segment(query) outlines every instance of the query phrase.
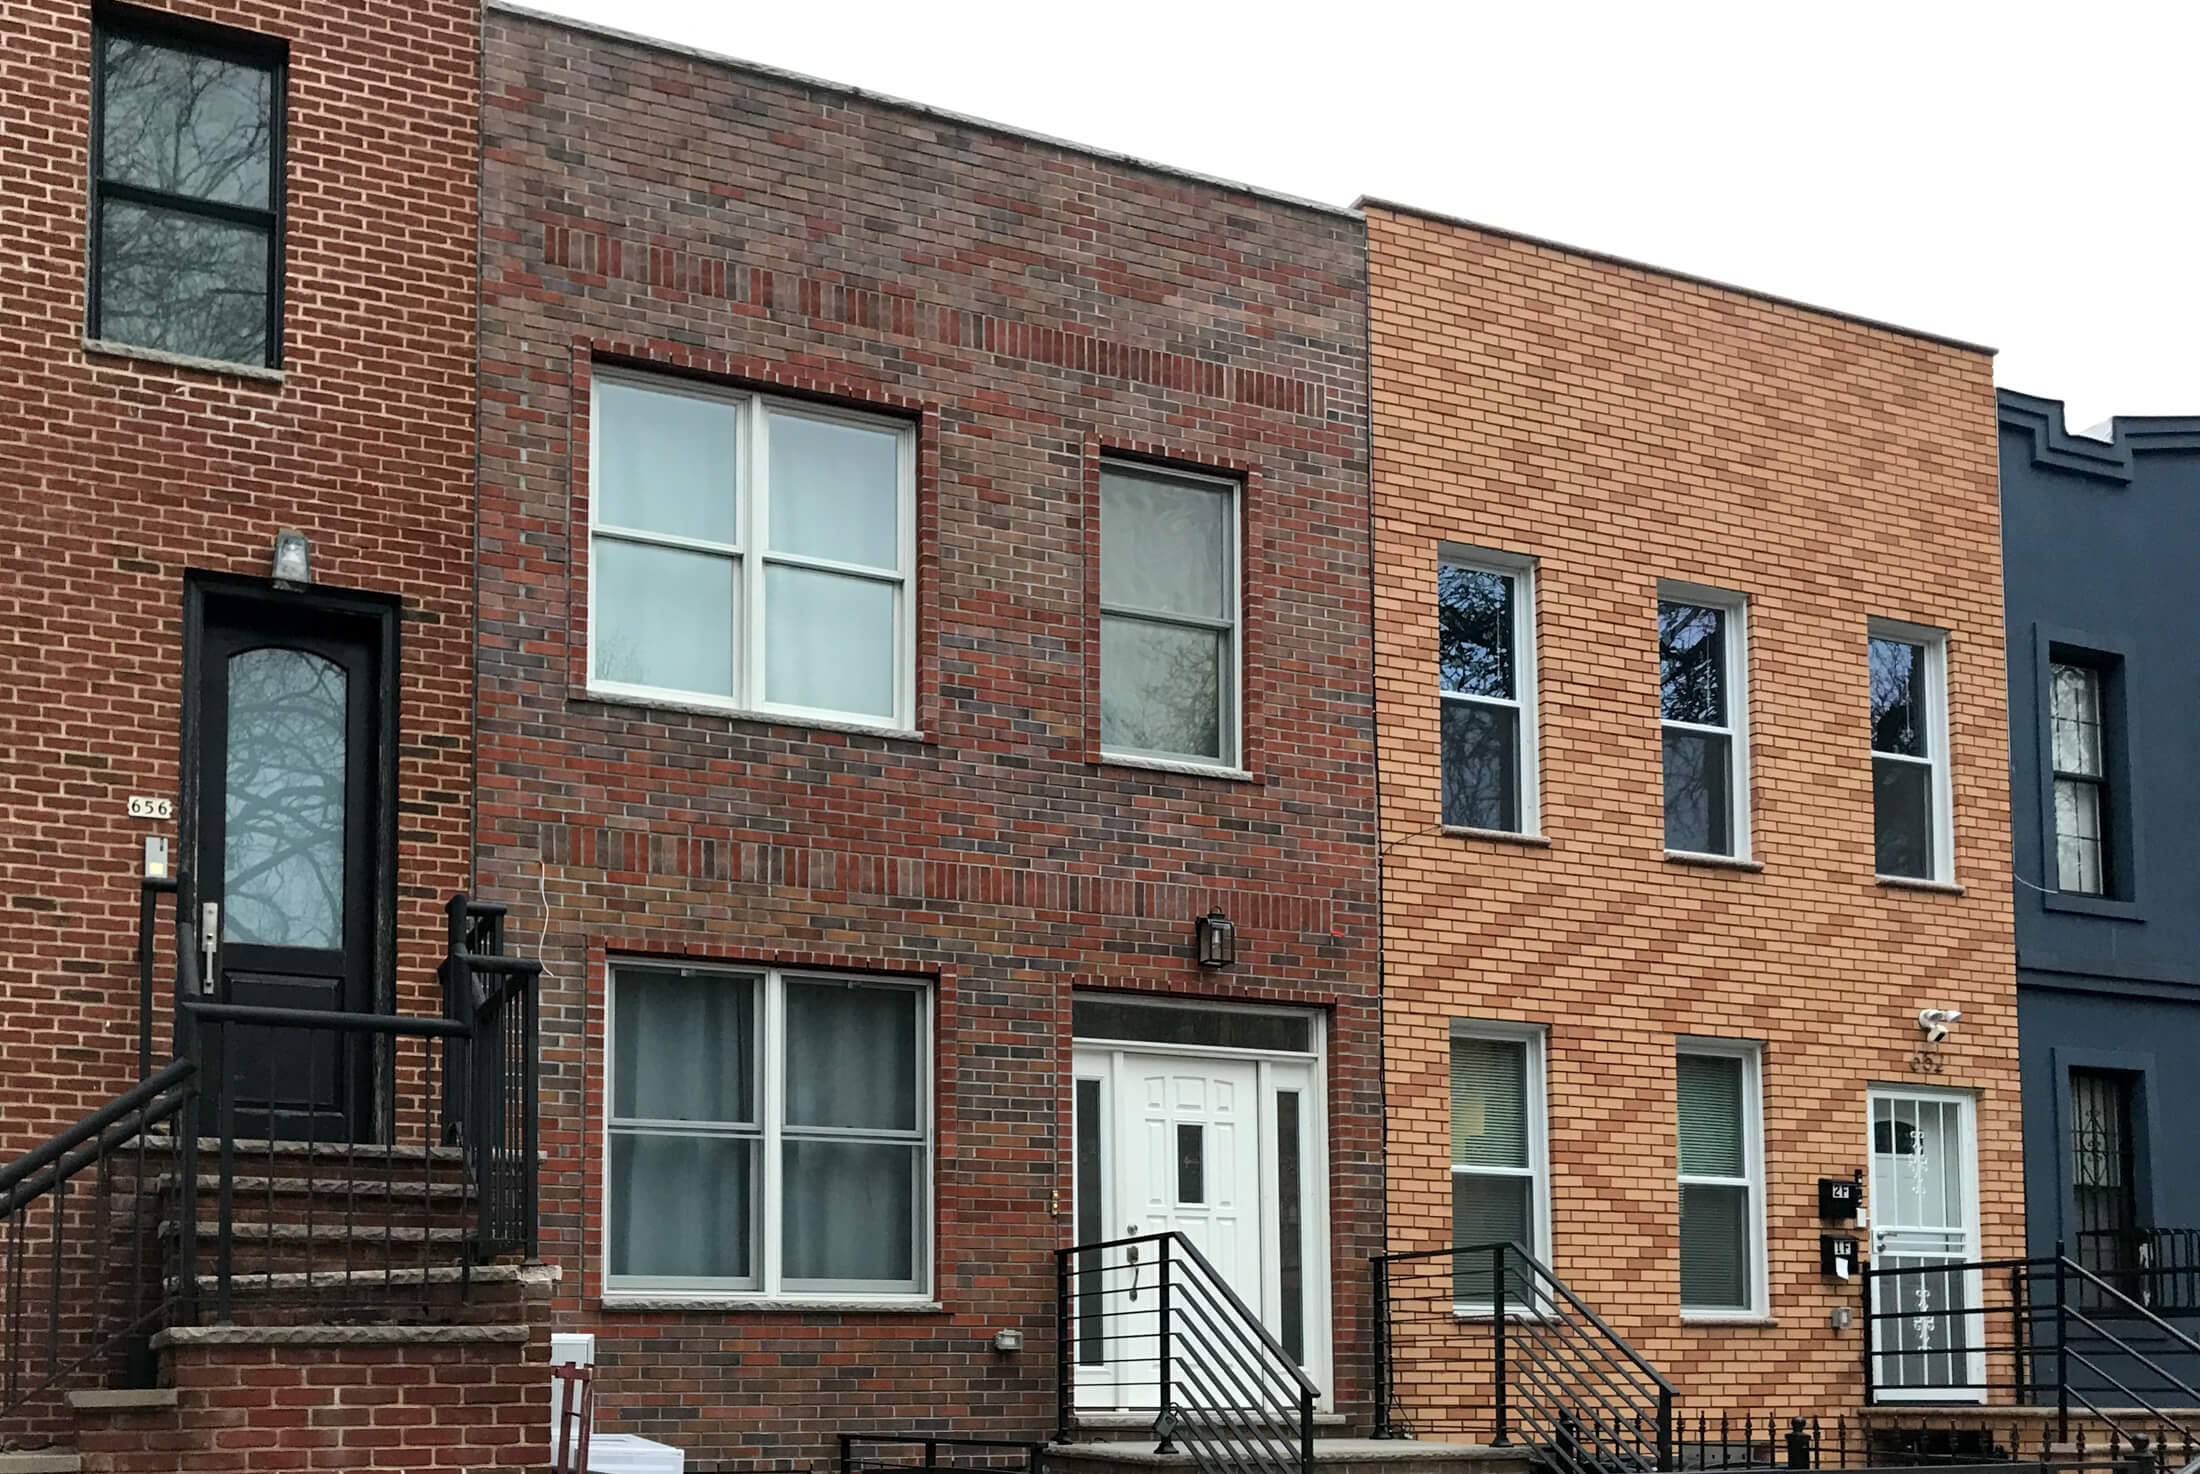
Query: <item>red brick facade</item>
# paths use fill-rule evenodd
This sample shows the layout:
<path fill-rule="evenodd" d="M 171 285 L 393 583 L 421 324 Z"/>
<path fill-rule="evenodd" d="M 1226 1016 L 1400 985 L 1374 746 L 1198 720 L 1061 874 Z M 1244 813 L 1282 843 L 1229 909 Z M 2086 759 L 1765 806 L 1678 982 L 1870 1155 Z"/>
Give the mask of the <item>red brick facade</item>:
<path fill-rule="evenodd" d="M 1365 1262 L 1380 1228 L 1361 228 L 1352 216 L 1271 200 L 836 89 L 491 9 L 485 52 L 480 889 L 515 906 L 515 944 L 545 961 L 545 1253 L 562 1267 L 560 1327 L 596 1333 L 606 1422 L 685 1446 L 693 1467 L 789 1465 L 822 1457 L 835 1431 L 923 1426 L 1032 1437 L 1052 1431 L 1053 1249 L 1070 1235 L 1069 1002 L 1073 987 L 1127 989 L 1303 1004 L 1328 1015 L 1329 1206 L 1340 1407 L 1365 1414 Z M 607 958 L 795 964 L 932 980 L 935 1012 L 934 1307 L 888 1311 L 605 1305 L 602 1130 Z M 915 733 L 863 734 L 594 697 L 585 689 L 589 380 L 607 361 L 888 411 L 917 427 Z M 1097 762 L 1095 508 L 1102 450 L 1221 471 L 1245 487 L 1245 774 L 1203 777 Z M 1205 975 L 1191 961 L 1192 920 L 1213 904 L 1239 925 L 1238 965 Z M 991 1349 L 1002 1328 L 1024 1332 L 1021 1353 Z"/>
<path fill-rule="evenodd" d="M 137 1079 L 139 877 L 147 838 L 167 838 L 188 906 L 192 900 L 181 761 L 187 575 L 265 580 L 278 531 L 306 533 L 317 588 L 365 593 L 399 623 L 394 766 L 382 785 L 393 814 L 391 916 L 376 918 L 375 1003 L 440 1013 L 435 967 L 443 952 L 443 899 L 466 886 L 471 835 L 474 393 L 479 19 L 471 0 L 361 6 L 269 0 L 159 0 L 130 12 L 163 23 L 202 21 L 285 49 L 280 370 L 234 369 L 87 341 L 87 231 L 93 88 L 93 7 L 82 0 L 11 0 L 0 7 L 0 578 L 0 936 L 0 1052 L 8 1081 L 0 1110 L 0 1159 L 8 1160 L 110 1100 Z M 153 1061 L 167 1063 L 174 949 L 165 900 L 156 940 Z M 57 1392 L 0 1433 L 68 1434 Z M 233 1440 L 238 1427 L 178 1415 L 177 1438 Z M 37 1278 L 11 1291 L 17 1315 L 43 1315 Z M 383 1467 L 421 1468 L 433 1460 L 400 1440 Z M 73 1184 L 79 1223 L 94 1221 L 89 1172 Z M 131 817 L 132 797 L 172 802 L 173 817 Z M 293 1391 L 276 1421 L 309 1416 Z M 305 1396 L 336 1396 L 306 1368 Z M 92 1242 L 82 1227 L 65 1241 L 71 1254 Z M 14 1363 L 27 1388 L 44 1370 Z"/>
<path fill-rule="evenodd" d="M 101 1104 L 135 1078 L 137 881 L 146 836 L 177 837 L 177 822 L 129 818 L 127 797 L 177 798 L 185 570 L 265 576 L 278 529 L 306 532 L 317 583 L 401 598 L 397 934 L 393 982 L 415 1007 L 432 998 L 444 924 L 440 901 L 465 885 L 470 810 L 476 9 L 458 0 L 369 8 L 306 3 L 178 3 L 160 8 L 288 42 L 286 293 L 281 377 L 190 368 L 85 348 L 91 7 L 76 0 L 10 0 L 0 17 L 0 275 L 0 475 L 0 744 L 7 752 L 0 862 L 7 956 L 0 963 L 0 1031 L 12 1080 L 0 1150 L 19 1151 Z M 164 1009 L 155 1055 L 167 1058 Z"/>

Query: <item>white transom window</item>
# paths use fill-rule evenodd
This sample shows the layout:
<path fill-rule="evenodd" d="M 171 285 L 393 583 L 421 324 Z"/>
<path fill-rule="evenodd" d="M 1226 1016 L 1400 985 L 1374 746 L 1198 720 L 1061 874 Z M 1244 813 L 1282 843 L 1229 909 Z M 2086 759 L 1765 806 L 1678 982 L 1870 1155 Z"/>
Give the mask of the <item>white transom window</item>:
<path fill-rule="evenodd" d="M 596 692 L 901 730 L 913 726 L 914 434 L 906 422 L 657 377 L 598 372 L 591 425 L 589 686 Z"/>
<path fill-rule="evenodd" d="M 612 968 L 605 1207 L 607 1285 L 612 1295 L 920 1299 L 928 1292 L 931 1184 L 930 995 L 924 984 L 791 972 L 617 962 Z"/>

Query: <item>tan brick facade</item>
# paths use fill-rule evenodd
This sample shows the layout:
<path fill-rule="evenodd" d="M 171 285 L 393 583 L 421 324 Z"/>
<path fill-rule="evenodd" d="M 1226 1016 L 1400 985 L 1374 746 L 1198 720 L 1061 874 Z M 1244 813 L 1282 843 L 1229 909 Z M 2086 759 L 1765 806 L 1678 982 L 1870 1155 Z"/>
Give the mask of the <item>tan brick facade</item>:
<path fill-rule="evenodd" d="M 1545 1026 L 1554 1269 L 1675 1380 L 1684 1410 L 1808 1412 L 1860 1400 L 1860 1332 L 1827 1324 L 1856 1288 L 1819 1275 L 1816 1179 L 1867 1165 L 1866 1085 L 1924 1085 L 1977 1092 L 1981 1248 L 1988 1257 L 2021 1252 L 2022 1224 L 1994 400 L 1986 353 L 1375 204 L 1369 210 L 1391 1244 L 1401 1251 L 1450 1242 L 1448 1040 L 1453 1019 L 1502 1020 Z M 1444 541 L 1535 558 L 1544 845 L 1470 838 L 1441 831 L 1435 572 Z M 1684 1034 L 1762 1041 L 1769 1322 L 1684 1324 L 1678 1305 L 1674 1054 Z M 1661 577 L 1748 596 L 1753 869 L 1670 861 L 1663 851 L 1656 612 Z M 1865 629 L 1873 616 L 1947 629 L 1957 894 L 1875 882 Z M 1932 1074 L 1919 1070 L 1918 1009 L 1964 1011 Z"/>

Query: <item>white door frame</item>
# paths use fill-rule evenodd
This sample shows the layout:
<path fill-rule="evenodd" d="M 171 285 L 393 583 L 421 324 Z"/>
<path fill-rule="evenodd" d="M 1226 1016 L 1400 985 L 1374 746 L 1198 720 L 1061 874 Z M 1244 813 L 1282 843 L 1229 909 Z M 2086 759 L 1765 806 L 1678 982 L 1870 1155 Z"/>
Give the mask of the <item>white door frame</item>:
<path fill-rule="evenodd" d="M 1962 1140 L 1960 1187 L 1963 1196 L 1965 1241 L 1960 1262 L 1977 1263 L 1981 1258 L 1982 1217 L 1978 1190 L 1977 1095 L 1974 1091 L 1917 1085 L 1875 1083 L 1868 1086 L 1865 1138 L 1870 1183 L 1867 1202 L 1872 1268 L 1880 1267 L 1882 1236 L 1891 1229 L 1918 1228 L 1891 1221 L 1889 1210 L 1895 1195 L 1881 1192 L 1875 1131 L 1879 1102 L 1899 1099 L 1957 1106 L 1957 1121 Z M 1931 1355 L 1948 1356 L 1948 1352 L 1883 1351 L 1885 1327 L 1893 1322 L 1874 1322 L 1872 1389 L 1879 1402 L 1985 1403 L 1985 1317 L 1964 1314 L 1950 1319 L 1965 1330 L 1964 1387 L 1891 1387 L 1885 1374 L 1890 1361 L 1907 1356 Z M 1961 1277 L 1965 1307 L 1974 1310 L 1983 1304 L 1981 1275 L 1975 1269 Z"/>
<path fill-rule="evenodd" d="M 1259 1179 L 1264 1194 L 1272 1193 L 1278 1159 L 1275 1095 L 1279 1089 L 1298 1089 L 1302 1098 L 1301 1200 L 1304 1236 L 1301 1299 L 1306 1374 L 1320 1390 L 1317 1408 L 1332 1409 L 1332 1327 L 1325 1019 L 1311 1014 L 1314 1048 L 1311 1054 L 1233 1048 L 1111 1040 L 1075 1040 L 1072 1079 L 1099 1079 L 1102 1104 L 1100 1156 L 1108 1166 L 1100 1215 L 1107 1240 L 1121 1237 L 1125 1220 L 1113 1194 L 1122 1106 L 1117 1064 L 1133 1056 L 1215 1061 L 1242 1060 L 1255 1063 L 1259 1110 Z M 1251 1306 L 1275 1334 L 1282 1303 L 1278 1216 L 1271 1211 L 1261 1215 L 1261 1303 Z M 1076 1242 L 1076 1196 L 1086 1188 L 1077 1178 L 1073 1132 L 1071 1242 Z M 1086 1368 L 1077 1385 L 1113 1388 L 1112 1379 L 1088 1376 L 1095 1368 Z M 1086 1411 L 1108 1410 L 1081 1394 L 1079 1404 Z"/>

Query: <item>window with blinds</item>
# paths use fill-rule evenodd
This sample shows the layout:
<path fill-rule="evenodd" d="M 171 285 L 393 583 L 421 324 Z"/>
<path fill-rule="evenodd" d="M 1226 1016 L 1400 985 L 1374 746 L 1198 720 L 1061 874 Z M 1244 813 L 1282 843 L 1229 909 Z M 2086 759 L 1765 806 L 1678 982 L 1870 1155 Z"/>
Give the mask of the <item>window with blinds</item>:
<path fill-rule="evenodd" d="M 1756 1314 L 1761 1308 L 1757 1278 L 1760 1171 L 1755 1146 L 1756 1072 L 1754 1053 L 1735 1049 L 1684 1048 L 1677 1056 L 1677 1125 L 1681 1302 L 1684 1312 Z"/>
<path fill-rule="evenodd" d="M 1541 1156 L 1540 1039 L 1533 1037 L 1475 1036 L 1455 1028 L 1451 1044 L 1451 1124 L 1454 1245 L 1461 1246 L 1514 1242 L 1540 1254 L 1541 1186 L 1536 1168 Z M 1489 1305 L 1494 1299 L 1491 1263 L 1475 1256 L 1463 1256 L 1455 1267 L 1455 1300 L 1464 1305 Z"/>

